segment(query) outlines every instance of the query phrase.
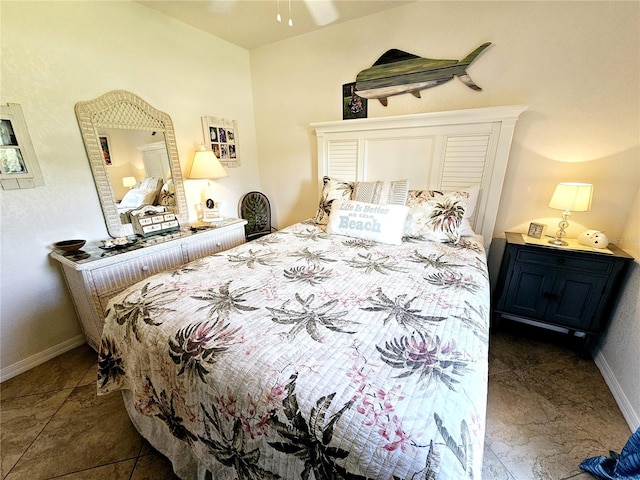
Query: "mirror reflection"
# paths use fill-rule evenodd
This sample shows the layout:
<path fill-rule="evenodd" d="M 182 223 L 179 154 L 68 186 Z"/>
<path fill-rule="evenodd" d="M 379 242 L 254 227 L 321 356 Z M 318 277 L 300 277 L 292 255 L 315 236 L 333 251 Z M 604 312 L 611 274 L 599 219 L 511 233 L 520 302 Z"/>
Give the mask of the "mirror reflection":
<path fill-rule="evenodd" d="M 164 134 L 160 132 L 100 128 L 98 133 L 105 160 L 107 174 L 115 199 L 120 217 L 121 223 L 130 223 L 128 212 L 143 205 L 153 205 L 166 206 L 168 210 L 175 211 L 175 193 Z"/>
<path fill-rule="evenodd" d="M 89 101 L 78 102 L 75 108 L 76 114 L 109 234 L 115 238 L 134 233 L 126 213 L 143 205 L 160 205 L 175 213 L 180 224 L 188 223 L 188 212 L 172 121 L 169 115 L 154 108 L 139 97 L 127 91 L 115 90 Z"/>

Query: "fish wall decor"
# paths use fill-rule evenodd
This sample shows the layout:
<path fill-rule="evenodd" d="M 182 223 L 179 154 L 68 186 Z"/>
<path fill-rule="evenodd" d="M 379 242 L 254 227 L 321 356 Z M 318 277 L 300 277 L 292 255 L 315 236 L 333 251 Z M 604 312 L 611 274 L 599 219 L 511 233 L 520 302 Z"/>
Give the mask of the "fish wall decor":
<path fill-rule="evenodd" d="M 488 42 L 483 44 L 461 60 L 432 59 L 421 57 L 396 49 L 387 50 L 371 67 L 361 71 L 356 78 L 356 93 L 361 97 L 369 99 L 377 99 L 386 107 L 388 96 L 410 93 L 420 99 L 420 91 L 437 86 L 457 77 L 470 88 L 477 91 L 483 90 L 474 83 L 465 70 L 492 42 Z"/>

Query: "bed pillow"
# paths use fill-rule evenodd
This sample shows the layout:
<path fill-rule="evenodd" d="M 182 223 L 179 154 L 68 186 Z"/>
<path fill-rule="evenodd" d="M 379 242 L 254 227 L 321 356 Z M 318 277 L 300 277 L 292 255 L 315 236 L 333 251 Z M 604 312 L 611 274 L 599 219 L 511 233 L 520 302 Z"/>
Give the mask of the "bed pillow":
<path fill-rule="evenodd" d="M 474 237 L 477 235 L 472 226 L 468 218 L 463 217 L 461 221 L 460 227 L 459 232 L 460 230 L 460 236 L 463 237 Z"/>
<path fill-rule="evenodd" d="M 117 207 L 122 208 L 127 208 L 131 209 L 136 208 L 142 205 L 153 205 L 156 199 L 158 192 L 156 189 L 149 189 L 133 188 L 127 192 Z"/>
<path fill-rule="evenodd" d="M 158 193 L 157 198 L 155 204 L 163 206 L 171 206 L 175 205 L 175 186 L 172 180 L 168 180 L 162 187 Z"/>
<path fill-rule="evenodd" d="M 380 181 L 362 182 L 355 182 L 354 187 L 353 200 L 370 203 L 381 204 L 390 204 L 405 205 L 407 200 L 409 188 L 408 180 L 397 180 L 389 182 Z"/>
<path fill-rule="evenodd" d="M 467 187 L 461 188 L 454 191 L 441 191 L 445 194 L 455 192 L 463 191 L 469 194 L 465 211 L 464 218 L 471 218 L 474 216 L 477 203 L 479 197 L 480 185 L 474 185 Z M 409 190 L 408 193 L 411 197 L 415 197 L 425 190 Z"/>
<path fill-rule="evenodd" d="M 469 196 L 467 202 L 467 206 L 465 210 L 464 218 L 470 218 L 474 215 L 479 195 L 480 188 L 479 184 L 464 188 L 458 190 L 465 191 L 469 193 Z"/>
<path fill-rule="evenodd" d="M 323 188 L 319 204 L 318 210 L 314 218 L 314 222 L 319 225 L 327 225 L 333 201 L 337 199 L 348 200 L 352 199 L 353 187 L 353 182 L 351 182 L 335 179 L 325 176 L 323 179 Z"/>
<path fill-rule="evenodd" d="M 157 191 L 161 188 L 164 182 L 162 178 L 156 177 L 145 177 L 139 184 L 134 187 L 139 188 L 144 190 L 148 190 L 153 189 Z"/>
<path fill-rule="evenodd" d="M 383 243 L 398 245 L 402 242 L 405 221 L 410 208 L 403 205 L 384 205 L 348 200 L 336 200 L 333 201 L 326 231 L 331 234 L 336 234 Z"/>
<path fill-rule="evenodd" d="M 414 190 L 409 193 L 407 205 L 410 209 L 404 231 L 405 236 L 419 238 L 423 238 L 444 243 L 458 243 L 461 235 L 460 229 L 469 197 L 469 192 L 464 191 L 446 192 L 431 190 Z"/>

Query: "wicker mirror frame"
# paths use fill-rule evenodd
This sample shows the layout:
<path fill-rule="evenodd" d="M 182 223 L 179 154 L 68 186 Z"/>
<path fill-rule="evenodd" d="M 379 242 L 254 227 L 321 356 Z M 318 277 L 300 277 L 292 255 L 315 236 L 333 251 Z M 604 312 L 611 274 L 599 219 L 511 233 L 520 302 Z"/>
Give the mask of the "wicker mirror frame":
<path fill-rule="evenodd" d="M 134 94 L 121 90 L 114 90 L 107 93 L 93 100 L 80 102 L 75 105 L 75 111 L 99 198 L 108 232 L 113 238 L 133 234 L 132 224 L 123 224 L 120 219 L 114 194 L 106 168 L 98 132 L 99 128 L 110 128 L 162 132 L 165 138 L 172 178 L 175 188 L 175 199 L 178 221 L 182 224 L 188 223 L 188 210 L 179 158 L 176 145 L 175 134 L 172 121 L 169 115 L 156 109 Z"/>

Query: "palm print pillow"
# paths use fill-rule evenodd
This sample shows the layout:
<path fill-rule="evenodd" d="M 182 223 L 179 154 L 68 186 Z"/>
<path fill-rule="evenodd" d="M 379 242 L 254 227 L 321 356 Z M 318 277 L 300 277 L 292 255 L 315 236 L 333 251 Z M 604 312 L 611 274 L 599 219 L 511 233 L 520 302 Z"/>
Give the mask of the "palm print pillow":
<path fill-rule="evenodd" d="M 444 243 L 458 243 L 460 239 L 460 228 L 470 194 L 465 191 L 442 192 L 433 190 L 410 190 L 406 205 L 411 208 L 405 224 L 404 235 L 408 237 L 423 238 Z"/>
<path fill-rule="evenodd" d="M 335 179 L 325 176 L 323 179 L 323 188 L 317 213 L 314 219 L 314 222 L 319 225 L 328 225 L 329 217 L 331 210 L 331 205 L 335 199 L 350 200 L 352 196 L 354 186 L 352 182 Z"/>

